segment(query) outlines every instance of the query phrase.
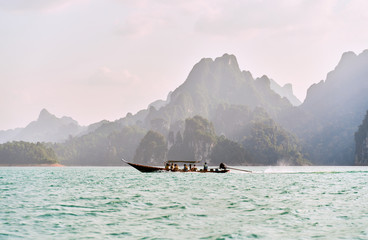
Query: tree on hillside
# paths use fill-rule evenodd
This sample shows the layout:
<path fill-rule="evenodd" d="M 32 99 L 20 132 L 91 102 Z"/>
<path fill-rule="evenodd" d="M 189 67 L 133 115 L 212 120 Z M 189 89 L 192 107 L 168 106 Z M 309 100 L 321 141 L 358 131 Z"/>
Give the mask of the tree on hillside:
<path fill-rule="evenodd" d="M 0 145 L 0 164 L 14 165 L 31 164 L 47 164 L 58 163 L 57 158 L 54 152 L 51 148 L 46 147 L 43 143 L 32 143 L 20 141 L 21 142 L 10 142 Z"/>
<path fill-rule="evenodd" d="M 306 160 L 305 160 L 301 152 L 301 148 L 296 139 L 296 138 L 279 126 L 271 119 L 264 119 L 253 123 L 251 130 L 250 136 L 247 137 L 243 143 L 243 145 L 250 157 L 250 162 L 259 165 L 278 165 L 282 164 L 291 165 L 304 165 L 311 164 Z"/>
<path fill-rule="evenodd" d="M 213 123 L 217 134 L 227 136 L 225 137 L 234 141 L 241 141 L 243 137 L 243 131 L 248 127 L 249 121 L 250 123 L 253 115 L 254 115 L 247 106 L 241 105 L 219 104 L 213 114 L 211 118 Z"/>
<path fill-rule="evenodd" d="M 142 140 L 139 145 L 136 151 L 135 157 L 134 158 L 134 162 L 139 163 L 141 163 L 153 165 L 161 165 L 166 161 L 167 147 L 165 139 L 160 133 L 149 130 Z"/>
<path fill-rule="evenodd" d="M 357 132 L 355 132 L 355 164 L 358 165 L 368 165 L 368 149 L 367 145 L 368 141 L 368 110 L 364 119 L 362 123 L 359 127 Z"/>
<path fill-rule="evenodd" d="M 166 120 L 162 118 L 157 118 L 150 121 L 150 129 L 154 131 L 158 132 L 163 135 L 167 135 L 168 133 L 168 128 L 169 130 L 168 124 Z"/>
<path fill-rule="evenodd" d="M 177 132 L 177 133 L 174 141 L 168 152 L 168 159 L 171 160 L 193 160 L 194 158 L 194 152 L 189 149 L 188 145 L 184 145 L 183 143 L 183 139 L 182 135 L 180 131 Z"/>
<path fill-rule="evenodd" d="M 182 137 L 179 131 L 176 136 L 175 142 L 169 151 L 168 155 L 169 159 L 178 160 L 193 160 L 200 161 L 200 160 L 209 161 L 210 160 L 209 156 L 214 145 L 216 141 L 216 137 L 212 123 L 200 116 L 194 116 L 193 118 L 189 118 L 185 120 L 185 129 Z"/>
<path fill-rule="evenodd" d="M 209 121 L 204 118 L 200 116 L 193 116 L 195 117 L 186 119 L 185 124 L 185 129 L 183 138 L 183 142 L 194 154 L 194 160 L 200 160 L 209 161 L 209 155 L 216 141 L 216 137 L 213 125 Z"/>
<path fill-rule="evenodd" d="M 217 140 L 217 142 L 213 149 L 210 158 L 211 156 L 211 163 L 215 165 L 222 163 L 225 163 L 231 165 L 246 165 L 247 163 L 246 151 L 245 150 L 240 144 L 232 141 L 228 139 L 223 136 L 220 136 Z"/>
<path fill-rule="evenodd" d="M 60 160 L 61 163 L 65 165 L 96 166 L 102 166 L 121 165 L 120 159 L 123 157 L 127 159 L 133 159 L 137 146 L 146 133 L 146 130 L 136 126 L 125 127 L 121 128 L 118 124 L 106 124 L 95 131 L 80 137 L 71 137 L 65 142 L 51 145 Z"/>

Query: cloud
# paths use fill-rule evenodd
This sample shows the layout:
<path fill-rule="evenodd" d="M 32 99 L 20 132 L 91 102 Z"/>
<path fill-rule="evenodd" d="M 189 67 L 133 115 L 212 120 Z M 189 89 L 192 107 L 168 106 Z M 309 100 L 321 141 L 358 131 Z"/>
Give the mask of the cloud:
<path fill-rule="evenodd" d="M 129 37 L 142 37 L 147 36 L 161 30 L 171 30 L 181 26 L 192 24 L 186 20 L 194 15 L 197 12 L 198 4 L 191 4 L 195 1 L 173 1 L 157 0 L 155 1 L 141 1 L 121 2 L 119 7 L 124 7 L 125 13 L 118 19 L 117 19 L 115 24 L 118 29 L 118 34 Z"/>
<path fill-rule="evenodd" d="M 135 75 L 125 69 L 116 71 L 114 71 L 109 68 L 105 66 L 99 69 L 90 77 L 86 80 L 87 85 L 92 86 L 105 87 L 128 86 L 135 85 L 141 82 L 138 76 Z"/>
<path fill-rule="evenodd" d="M 194 63 L 203 57 L 217 57 L 226 52 L 235 54 L 239 60 L 242 69 L 249 69 L 254 76 L 268 75 L 283 84 L 291 81 L 300 99 L 311 84 L 324 78 L 326 73 L 333 68 L 343 52 L 349 50 L 360 52 L 367 47 L 368 33 L 365 26 L 368 21 L 368 1 L 362 0 L 292 0 L 244 0 L 240 1 L 214 0 L 22 0 L 0 0 L 1 30 L 0 81 L 7 82 L 9 92 L 16 82 L 25 90 L 14 93 L 8 100 L 16 108 L 31 109 L 30 104 L 42 108 L 41 104 L 53 102 L 67 112 L 67 107 L 74 109 L 74 113 L 82 115 L 83 111 L 90 106 L 90 113 L 96 119 L 104 114 L 95 110 L 94 104 L 100 104 L 103 109 L 112 102 L 116 102 L 117 114 L 123 111 L 134 111 L 156 99 L 164 96 L 184 81 Z M 33 88 L 24 89 L 26 82 L 32 83 Z M 78 120 L 83 117 L 75 115 Z M 3 82 L 0 90 L 4 90 Z"/>
<path fill-rule="evenodd" d="M 153 32 L 155 28 L 159 26 L 161 23 L 161 21 L 151 16 L 141 15 L 135 15 L 133 14 L 127 18 L 122 22 L 117 24 L 118 29 L 118 33 L 123 36 L 138 37 L 144 36 L 148 35 Z"/>
<path fill-rule="evenodd" d="M 4 0 L 0 0 L 0 9 L 10 11 L 22 12 L 27 11 L 51 11 L 63 9 L 68 7 L 72 5 L 87 0 L 10 0 L 12 1 Z"/>
<path fill-rule="evenodd" d="M 232 36 L 242 34 L 248 31 L 254 30 L 275 29 L 287 27 L 293 24 L 298 17 L 299 11 L 299 6 L 292 1 L 284 2 L 286 1 L 266 1 L 262 2 L 256 1 L 239 1 L 233 4 L 229 4 L 225 1 L 217 1 L 216 3 L 211 5 L 207 12 L 203 13 L 198 20 L 195 27 L 198 32 L 208 34 Z"/>
<path fill-rule="evenodd" d="M 136 1 L 122 1 L 118 3 L 124 7 L 124 14 L 117 21 L 118 33 L 124 36 L 135 37 L 145 37 L 156 32 L 169 31 L 173 31 L 177 28 L 181 28 L 181 31 L 189 29 L 195 34 L 200 34 L 210 36 L 229 38 L 237 37 L 246 38 L 253 38 L 266 32 L 268 36 L 271 34 L 299 32 L 313 33 L 331 31 L 337 21 L 342 26 L 344 21 L 341 16 L 351 20 L 356 19 L 355 24 L 364 23 L 358 19 L 363 16 L 367 16 L 367 1 L 359 0 L 346 1 L 334 0 L 317 1 L 315 0 L 297 0 L 293 1 L 285 0 L 264 1 L 258 0 L 233 1 L 221 0 L 201 1 L 193 0 L 181 1 L 153 0 L 149 1 L 141 0 Z"/>
<path fill-rule="evenodd" d="M 327 29 L 335 16 L 337 9 L 341 11 L 345 10 L 340 1 L 333 0 L 319 1 L 302 0 L 296 1 L 277 0 L 275 1 L 237 1 L 229 4 L 228 1 L 219 0 L 211 2 L 207 8 L 207 11 L 201 13 L 196 23 L 195 28 L 198 33 L 224 36 L 228 37 L 241 36 L 256 32 L 260 34 L 267 31 L 274 32 L 296 31 L 310 27 Z"/>

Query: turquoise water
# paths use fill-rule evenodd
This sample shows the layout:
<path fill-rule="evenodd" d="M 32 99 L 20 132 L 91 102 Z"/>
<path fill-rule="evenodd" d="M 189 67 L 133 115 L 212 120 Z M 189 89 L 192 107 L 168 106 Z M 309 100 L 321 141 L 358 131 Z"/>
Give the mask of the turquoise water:
<path fill-rule="evenodd" d="M 1 167 L 0 172 L 0 239 L 313 239 L 368 239 L 368 167 L 246 167 L 256 172 L 252 174 L 234 172 L 224 174 L 174 173 L 141 173 L 129 167 L 104 168 L 100 167 L 63 167 L 59 168 L 35 167 Z"/>

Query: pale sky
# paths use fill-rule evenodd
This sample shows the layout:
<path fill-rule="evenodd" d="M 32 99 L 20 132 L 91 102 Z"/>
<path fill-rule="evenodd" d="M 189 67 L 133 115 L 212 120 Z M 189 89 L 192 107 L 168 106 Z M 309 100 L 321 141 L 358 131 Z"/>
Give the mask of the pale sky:
<path fill-rule="evenodd" d="M 57 116 L 70 116 L 84 126 L 105 119 L 112 121 L 146 108 L 154 100 L 165 99 L 168 93 L 183 83 L 194 65 L 204 57 L 217 58 L 225 53 L 234 54 L 237 58 L 241 69 L 250 71 L 255 78 L 266 75 L 282 85 L 292 82 L 295 95 L 303 101 L 309 86 L 325 79 L 328 72 L 334 69 L 344 51 L 353 51 L 358 54 L 368 47 L 368 0 L 243 0 L 51 0 L 0 0 L 0 130 L 25 126 L 37 118 L 40 111 L 45 108 Z"/>

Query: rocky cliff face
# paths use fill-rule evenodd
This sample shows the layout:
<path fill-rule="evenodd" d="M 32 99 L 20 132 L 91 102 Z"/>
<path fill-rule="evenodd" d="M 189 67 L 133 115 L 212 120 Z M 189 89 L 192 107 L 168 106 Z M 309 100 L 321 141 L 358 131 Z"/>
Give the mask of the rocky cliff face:
<path fill-rule="evenodd" d="M 317 84 L 313 84 L 308 90 L 306 98 L 301 108 L 313 113 L 321 119 L 329 120 L 329 118 L 334 118 L 339 115 L 343 115 L 348 109 L 356 110 L 358 109 L 364 113 L 366 109 L 365 106 L 367 102 L 366 94 L 368 89 L 368 83 L 367 79 L 368 75 L 368 50 L 364 50 L 361 54 L 357 55 L 352 52 L 347 52 L 343 54 L 341 59 L 335 69 L 327 74 L 326 81 L 322 81 Z M 358 122 L 361 120 L 361 115 L 359 115 Z"/>
<path fill-rule="evenodd" d="M 368 165 L 368 135 L 366 138 L 365 137 L 361 143 L 358 143 L 361 145 L 359 151 L 360 152 L 356 152 L 355 157 L 355 165 L 361 165 L 365 166 Z"/>
<path fill-rule="evenodd" d="M 368 52 L 367 50 L 358 55 L 352 52 L 344 53 L 340 61 L 334 70 L 327 74 L 326 80 L 313 85 L 308 89 L 307 96 L 303 104 L 291 112 L 288 112 L 283 120 L 283 125 L 289 130 L 297 134 L 303 140 L 305 147 L 309 153 L 312 163 L 320 165 L 354 165 L 354 133 L 361 122 L 368 107 L 367 95 L 368 89 Z"/>
<path fill-rule="evenodd" d="M 286 97 L 290 102 L 293 106 L 297 106 L 301 105 L 302 102 L 294 95 L 293 91 L 292 84 L 288 83 L 281 87 L 279 84 L 274 81 L 275 80 L 270 79 L 270 88 L 282 97 Z"/>
<path fill-rule="evenodd" d="M 368 165 L 368 110 L 362 123 L 359 127 L 357 132 L 355 134 L 355 164 L 358 165 Z"/>
<path fill-rule="evenodd" d="M 211 116 L 219 104 L 243 105 L 253 109 L 257 107 L 262 107 L 273 117 L 277 115 L 280 111 L 292 107 L 289 101 L 276 93 L 270 88 L 270 81 L 267 76 L 256 79 L 253 78 L 250 72 L 240 70 L 236 57 L 234 55 L 224 54 L 223 56 L 215 59 L 204 58 L 193 67 L 185 82 L 174 91 L 171 95 L 169 103 L 159 109 L 150 108 L 144 123 L 149 127 L 150 123 L 160 118 L 165 120 L 168 126 L 180 120 L 199 115 L 211 120 Z"/>

